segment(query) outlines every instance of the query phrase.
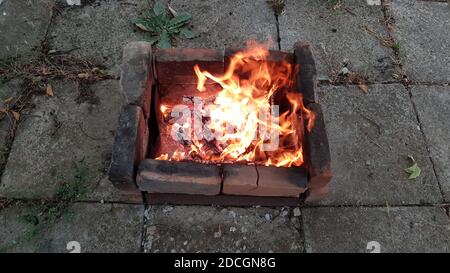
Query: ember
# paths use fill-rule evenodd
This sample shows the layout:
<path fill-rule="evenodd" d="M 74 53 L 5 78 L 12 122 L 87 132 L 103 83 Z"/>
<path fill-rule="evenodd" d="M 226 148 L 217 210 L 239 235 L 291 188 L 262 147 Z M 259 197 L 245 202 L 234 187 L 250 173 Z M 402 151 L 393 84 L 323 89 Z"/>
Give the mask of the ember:
<path fill-rule="evenodd" d="M 251 41 L 248 47 L 232 56 L 224 75 L 216 76 L 196 65 L 193 68 L 197 77 L 197 92 L 206 92 L 209 87 L 205 83 L 208 79 L 221 86 L 221 90 L 211 99 L 207 99 L 196 97 L 184 101 L 191 103 L 186 105 L 169 105 L 161 104 L 159 108 L 162 118 L 163 135 L 169 135 L 178 142 L 178 148 L 170 154 L 164 153 L 157 155 L 155 159 L 180 161 L 189 160 L 207 163 L 224 163 L 229 162 L 252 163 L 269 166 L 286 167 L 303 165 L 304 160 L 302 143 L 303 129 L 303 118 L 307 119 L 307 129 L 311 130 L 314 119 L 313 113 L 303 106 L 301 95 L 294 88 L 293 78 L 299 70 L 287 61 L 278 62 L 268 61 L 269 52 L 265 46 Z M 282 114 L 278 115 L 281 110 Z"/>

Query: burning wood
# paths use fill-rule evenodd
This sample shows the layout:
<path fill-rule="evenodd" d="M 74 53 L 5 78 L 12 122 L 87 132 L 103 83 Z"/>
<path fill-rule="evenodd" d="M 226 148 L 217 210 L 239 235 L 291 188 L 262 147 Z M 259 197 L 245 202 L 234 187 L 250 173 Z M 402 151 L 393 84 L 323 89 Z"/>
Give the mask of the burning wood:
<path fill-rule="evenodd" d="M 155 160 L 194 161 L 206 163 L 253 163 L 261 165 L 282 167 L 300 166 L 305 162 L 302 143 L 303 135 L 303 117 L 307 120 L 307 129 L 311 130 L 315 116 L 304 106 L 302 96 L 295 90 L 293 81 L 298 69 L 286 60 L 274 62 L 268 60 L 269 52 L 265 46 L 253 42 L 244 50 L 236 53 L 231 58 L 224 75 L 214 75 L 197 64 L 193 68 L 197 77 L 196 91 L 187 89 L 169 90 L 170 97 L 161 98 L 157 107 L 157 118 L 160 131 L 160 141 L 159 148 L 155 155 Z M 210 81 L 216 84 L 205 84 Z"/>

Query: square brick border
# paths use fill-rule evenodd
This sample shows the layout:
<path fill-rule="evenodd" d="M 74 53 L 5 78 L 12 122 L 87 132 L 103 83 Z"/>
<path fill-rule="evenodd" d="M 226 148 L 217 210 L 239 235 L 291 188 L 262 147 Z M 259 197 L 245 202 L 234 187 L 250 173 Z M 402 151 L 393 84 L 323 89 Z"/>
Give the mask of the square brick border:
<path fill-rule="evenodd" d="M 126 98 L 126 103 L 121 112 L 115 138 L 111 167 L 109 173 L 109 179 L 122 193 L 140 193 L 140 189 L 148 189 L 148 184 L 144 183 L 142 172 L 146 171 L 146 166 L 155 166 L 150 159 L 144 160 L 148 156 L 149 136 L 149 122 L 152 99 L 156 84 L 195 84 L 195 75 L 190 67 L 197 63 L 210 70 L 219 72 L 223 70 L 229 55 L 237 49 L 227 49 L 223 52 L 210 49 L 175 49 L 159 50 L 153 55 L 151 45 L 145 42 L 134 42 L 129 44 L 124 48 L 121 81 L 121 89 Z M 328 184 L 332 177 L 328 140 L 322 111 L 317 99 L 317 85 L 315 61 L 311 47 L 308 43 L 299 42 L 294 45 L 294 54 L 283 52 L 271 51 L 271 58 L 275 61 L 284 59 L 293 60 L 300 70 L 296 78 L 296 86 L 298 91 L 302 93 L 305 106 L 316 114 L 315 125 L 309 133 L 306 129 L 304 142 L 307 161 L 303 167 L 308 173 L 308 180 L 306 184 L 302 182 L 303 190 L 299 190 L 300 198 L 290 196 L 284 197 L 251 196 L 237 195 L 224 195 L 221 187 L 219 195 L 207 196 L 198 194 L 194 191 L 167 193 L 156 192 L 150 193 L 144 192 L 148 203 L 196 204 L 261 205 L 291 205 L 314 201 L 323 198 L 328 193 Z M 191 182 L 178 179 L 178 185 L 186 185 L 190 188 L 196 179 L 187 179 Z M 201 168 L 203 164 L 193 163 L 187 168 Z M 222 177 L 225 170 L 220 166 Z M 164 190 L 165 185 L 161 184 L 159 188 Z M 157 79 L 161 75 L 161 83 Z M 172 175 L 168 166 L 168 174 Z M 140 162 L 147 162 L 144 166 Z M 139 183 L 135 182 L 138 176 Z"/>

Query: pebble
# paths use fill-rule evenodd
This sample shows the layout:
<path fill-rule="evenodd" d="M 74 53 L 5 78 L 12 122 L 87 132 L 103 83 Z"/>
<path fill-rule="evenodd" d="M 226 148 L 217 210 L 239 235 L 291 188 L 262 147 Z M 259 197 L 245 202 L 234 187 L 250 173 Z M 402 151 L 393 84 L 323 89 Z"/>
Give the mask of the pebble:
<path fill-rule="evenodd" d="M 169 206 L 167 206 L 163 208 L 162 212 L 165 213 L 169 212 L 173 210 L 173 207 Z"/>
<path fill-rule="evenodd" d="M 271 215 L 269 214 L 265 214 L 265 218 L 268 222 L 269 221 L 271 220 Z"/>
<path fill-rule="evenodd" d="M 293 213 L 294 217 L 298 217 L 301 216 L 301 212 L 299 208 L 295 208 L 293 211 Z"/>
<path fill-rule="evenodd" d="M 156 230 L 156 226 L 149 226 L 147 229 L 147 234 L 152 235 L 154 234 Z"/>
<path fill-rule="evenodd" d="M 237 229 L 234 227 L 230 227 L 230 232 L 235 232 Z"/>
<path fill-rule="evenodd" d="M 287 216 L 288 215 L 288 211 L 287 210 L 283 210 L 280 215 L 283 217 Z"/>
<path fill-rule="evenodd" d="M 236 217 L 236 213 L 234 211 L 230 211 L 229 213 L 230 217 L 235 218 Z"/>
<path fill-rule="evenodd" d="M 221 231 L 216 231 L 218 232 L 214 232 L 214 238 L 220 238 L 222 234 Z"/>

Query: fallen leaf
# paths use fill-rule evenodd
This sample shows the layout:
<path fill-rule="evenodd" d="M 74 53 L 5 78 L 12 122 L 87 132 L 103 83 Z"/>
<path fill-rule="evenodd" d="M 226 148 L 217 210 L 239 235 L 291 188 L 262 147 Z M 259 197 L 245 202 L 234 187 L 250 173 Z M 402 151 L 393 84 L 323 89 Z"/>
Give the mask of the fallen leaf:
<path fill-rule="evenodd" d="M 414 163 L 413 165 L 403 170 L 409 174 L 410 174 L 408 178 L 408 179 L 412 180 L 417 178 L 421 174 L 421 170 L 417 163 Z"/>
<path fill-rule="evenodd" d="M 364 92 L 365 93 L 367 93 L 368 89 L 368 86 L 366 84 L 362 83 L 361 82 L 358 86 L 360 90 Z"/>
<path fill-rule="evenodd" d="M 412 155 L 408 155 L 408 157 L 411 161 L 413 165 L 412 165 L 409 167 L 404 169 L 404 171 L 411 175 L 407 178 L 411 180 L 413 179 L 416 179 L 421 174 L 421 170 L 417 163 Z"/>
<path fill-rule="evenodd" d="M 177 12 L 170 6 L 168 4 L 168 8 L 171 14 L 175 17 L 177 16 Z"/>
<path fill-rule="evenodd" d="M 48 84 L 47 83 L 46 90 L 46 95 L 53 97 L 52 96 L 54 95 L 52 85 Z"/>
<path fill-rule="evenodd" d="M 16 121 L 19 121 L 20 117 L 20 113 L 15 111 L 11 111 L 11 112 L 13 115 Z"/>
<path fill-rule="evenodd" d="M 12 103 L 13 97 L 10 97 L 4 100 L 5 105 L 6 104 L 9 104 L 11 101 Z"/>
<path fill-rule="evenodd" d="M 89 78 L 89 74 L 87 73 L 79 73 L 78 76 L 78 78 L 82 79 L 86 79 Z"/>

